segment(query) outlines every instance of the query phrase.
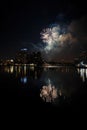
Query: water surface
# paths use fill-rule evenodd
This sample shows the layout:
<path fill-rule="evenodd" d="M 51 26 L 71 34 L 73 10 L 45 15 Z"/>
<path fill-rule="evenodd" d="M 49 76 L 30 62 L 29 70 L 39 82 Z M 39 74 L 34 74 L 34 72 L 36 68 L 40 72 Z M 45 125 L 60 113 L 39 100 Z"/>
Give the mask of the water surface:
<path fill-rule="evenodd" d="M 36 68 L 32 66 L 31 67 L 27 65 L 22 65 L 24 66 L 0 66 L 0 95 L 1 99 L 7 99 L 11 100 L 11 99 L 16 101 L 20 100 L 19 102 L 27 104 L 27 105 L 32 104 L 35 106 L 41 106 L 58 107 L 67 107 L 86 106 L 87 102 L 87 69 L 85 68 L 80 68 L 69 67 L 65 66 L 65 67 L 60 66 L 54 67 L 42 67 Z"/>

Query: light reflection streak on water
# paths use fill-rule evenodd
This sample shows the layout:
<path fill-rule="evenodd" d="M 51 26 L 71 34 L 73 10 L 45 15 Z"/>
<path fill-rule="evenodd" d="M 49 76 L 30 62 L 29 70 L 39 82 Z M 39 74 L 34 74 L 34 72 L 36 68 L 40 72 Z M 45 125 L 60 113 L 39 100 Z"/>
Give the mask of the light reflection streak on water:
<path fill-rule="evenodd" d="M 87 68 L 86 70 L 86 80 L 87 78 Z"/>
<path fill-rule="evenodd" d="M 80 77 L 81 77 L 83 82 L 85 82 L 87 78 L 87 69 L 85 68 L 79 68 L 81 69 L 78 68 L 77 70 L 80 75 Z"/>
<path fill-rule="evenodd" d="M 21 66 L 15 66 L 14 68 L 16 76 L 17 78 L 19 74 L 20 76 L 21 72 Z"/>
<path fill-rule="evenodd" d="M 13 73 L 14 71 L 14 67 L 12 66 L 10 66 L 10 73 Z"/>
<path fill-rule="evenodd" d="M 35 79 L 37 79 L 37 71 L 35 71 Z"/>
<path fill-rule="evenodd" d="M 4 71 L 11 74 L 14 73 L 14 66 L 9 66 L 11 67 L 7 66 L 4 68 Z"/>
<path fill-rule="evenodd" d="M 21 77 L 21 83 L 22 83 L 26 84 L 27 82 L 27 77 Z"/>
<path fill-rule="evenodd" d="M 26 74 L 27 76 L 27 69 L 25 64 L 23 67 L 23 70 L 22 76 L 20 79 L 21 83 L 27 84 L 25 83 L 27 83 L 27 79 L 28 81 Z M 22 69 L 21 67 L 20 72 L 21 70 L 22 72 L 21 68 Z"/>
<path fill-rule="evenodd" d="M 9 68 L 6 66 L 4 70 L 5 72 L 9 73 Z"/>
<path fill-rule="evenodd" d="M 25 64 L 22 68 L 22 66 L 5 66 L 4 71 L 10 74 L 16 73 L 15 74 L 15 76 L 18 77 L 20 76 L 20 79 L 21 83 L 25 83 L 23 84 L 27 83 L 27 79 L 28 81 L 27 76 L 27 68 Z"/>
<path fill-rule="evenodd" d="M 26 65 L 24 65 L 24 75 L 26 75 Z"/>
<path fill-rule="evenodd" d="M 85 75 L 84 71 L 85 72 L 83 68 L 81 69 L 80 70 L 80 75 L 84 83 L 85 79 L 85 77 L 84 73 Z"/>
<path fill-rule="evenodd" d="M 18 73 L 22 72 L 21 71 L 21 66 L 19 66 L 18 69 Z"/>
<path fill-rule="evenodd" d="M 30 66 L 30 70 L 34 71 L 34 66 Z"/>

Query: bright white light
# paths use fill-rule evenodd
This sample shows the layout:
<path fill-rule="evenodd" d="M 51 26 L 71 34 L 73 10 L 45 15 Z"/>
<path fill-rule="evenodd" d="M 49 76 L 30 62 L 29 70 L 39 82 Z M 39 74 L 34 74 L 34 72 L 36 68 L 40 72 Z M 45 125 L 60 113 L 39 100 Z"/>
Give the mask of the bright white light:
<path fill-rule="evenodd" d="M 67 27 L 65 28 L 64 28 L 59 25 L 55 25 L 49 28 L 43 29 L 43 31 L 39 34 L 41 34 L 41 38 L 44 44 L 45 42 L 46 44 L 45 51 L 47 52 L 57 47 L 60 51 L 60 47 L 62 50 L 62 48 L 66 46 L 64 45 L 71 45 L 72 43 L 76 43 L 77 42 L 77 38 L 73 36 L 71 32 L 70 33 Z M 66 30 L 66 32 L 64 31 L 62 30 Z"/>
<path fill-rule="evenodd" d="M 87 78 L 87 68 L 85 71 L 86 75 L 86 80 Z"/>
<path fill-rule="evenodd" d="M 14 71 L 14 67 L 12 65 L 10 68 L 10 72 L 13 73 Z"/>
<path fill-rule="evenodd" d="M 27 51 L 28 49 L 27 48 L 23 48 L 23 49 L 20 50 L 22 51 Z"/>
<path fill-rule="evenodd" d="M 12 62 L 13 62 L 13 59 L 9 60 Z"/>
<path fill-rule="evenodd" d="M 44 29 L 41 33 L 41 38 L 45 44 L 46 42 L 47 44 L 47 45 L 45 49 L 46 50 L 51 50 L 52 49 L 54 44 L 58 43 L 59 34 L 60 28 L 61 27 L 57 26 L 56 27 Z"/>
<path fill-rule="evenodd" d="M 85 70 L 86 69 L 82 68 L 80 70 L 80 75 L 82 79 L 83 82 L 85 82 Z"/>

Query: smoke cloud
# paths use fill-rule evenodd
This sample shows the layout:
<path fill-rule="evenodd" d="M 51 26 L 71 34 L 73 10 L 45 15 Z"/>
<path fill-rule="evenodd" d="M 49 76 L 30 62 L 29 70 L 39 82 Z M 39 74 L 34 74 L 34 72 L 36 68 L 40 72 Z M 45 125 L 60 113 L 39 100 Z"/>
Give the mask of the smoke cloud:
<path fill-rule="evenodd" d="M 54 60 L 65 59 L 65 57 L 68 61 L 69 60 L 79 55 L 82 51 L 86 51 L 87 49 L 87 16 L 85 16 L 77 20 L 72 20 L 69 24 L 65 24 L 65 26 L 63 22 L 63 25 L 55 24 L 51 24 L 53 25 L 47 28 L 42 30 L 41 34 L 41 38 L 44 45 L 45 44 L 44 50 L 44 54 L 46 53 L 47 56 L 45 57 L 48 58 L 50 60 Z"/>

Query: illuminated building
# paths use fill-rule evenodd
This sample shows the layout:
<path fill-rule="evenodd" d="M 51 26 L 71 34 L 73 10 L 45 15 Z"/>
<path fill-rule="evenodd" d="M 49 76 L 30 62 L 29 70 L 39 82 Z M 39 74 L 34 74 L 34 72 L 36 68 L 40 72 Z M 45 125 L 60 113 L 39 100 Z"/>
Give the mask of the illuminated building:
<path fill-rule="evenodd" d="M 2 61 L 2 65 L 14 65 L 14 60 L 12 59 L 6 59 Z"/>
<path fill-rule="evenodd" d="M 15 60 L 15 65 L 16 63 L 19 64 L 29 64 L 31 66 L 41 66 L 43 64 L 43 60 L 41 54 L 41 52 L 35 52 L 29 53 L 27 49 L 25 48 L 23 49 L 20 50 L 20 51 L 16 53 Z"/>
<path fill-rule="evenodd" d="M 27 64 L 28 62 L 28 52 L 26 48 L 21 49 L 18 53 L 17 51 L 15 58 L 15 63 L 22 64 Z"/>

